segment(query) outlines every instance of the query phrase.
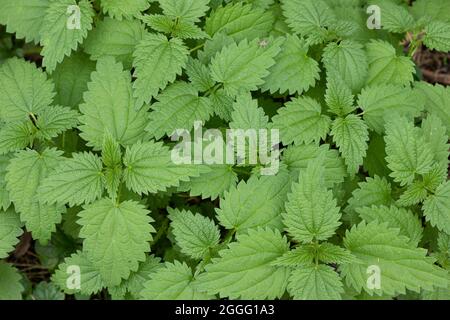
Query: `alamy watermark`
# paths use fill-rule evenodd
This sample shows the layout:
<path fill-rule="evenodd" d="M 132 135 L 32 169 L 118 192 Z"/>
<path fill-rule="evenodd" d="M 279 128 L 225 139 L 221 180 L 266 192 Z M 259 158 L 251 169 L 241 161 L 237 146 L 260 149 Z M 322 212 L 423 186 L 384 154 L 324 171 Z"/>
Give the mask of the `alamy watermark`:
<path fill-rule="evenodd" d="M 368 29 L 372 30 L 377 29 L 381 29 L 381 8 L 377 5 L 369 5 L 367 8 L 366 13 L 370 15 L 367 20 L 366 24 Z"/>
<path fill-rule="evenodd" d="M 366 285 L 369 290 L 377 290 L 381 289 L 381 268 L 377 265 L 371 265 L 367 268 L 366 272 L 368 276 L 367 278 Z"/>
<path fill-rule="evenodd" d="M 202 121 L 194 121 L 194 127 L 193 134 L 187 129 L 177 129 L 171 136 L 171 140 L 178 142 L 171 152 L 171 159 L 174 164 L 205 164 L 209 165 L 218 164 L 241 165 L 262 165 L 261 172 L 262 175 L 276 175 L 279 169 L 280 157 L 279 145 L 280 141 L 278 129 L 227 129 L 224 133 L 217 129 L 210 129 L 204 130 Z"/>
<path fill-rule="evenodd" d="M 72 290 L 80 290 L 81 288 L 81 270 L 79 266 L 77 265 L 69 265 L 66 270 L 66 272 L 68 276 L 66 280 L 66 285 L 67 289 Z"/>
<path fill-rule="evenodd" d="M 67 12 L 68 17 L 66 25 L 67 29 L 72 30 L 80 30 L 81 28 L 81 11 L 79 6 L 77 5 L 71 5 L 67 7 Z"/>

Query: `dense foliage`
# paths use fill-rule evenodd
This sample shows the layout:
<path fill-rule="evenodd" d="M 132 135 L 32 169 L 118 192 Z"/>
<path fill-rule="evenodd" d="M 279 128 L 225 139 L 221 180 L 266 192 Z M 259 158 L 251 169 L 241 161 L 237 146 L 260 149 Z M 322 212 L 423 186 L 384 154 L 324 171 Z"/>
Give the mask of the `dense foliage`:
<path fill-rule="evenodd" d="M 450 299 L 450 184 L 448 180 L 450 117 L 450 88 L 424 82 L 413 58 L 418 49 L 450 52 L 450 0 L 222 0 L 0 0 L 0 231 L 0 299 L 219 299 Z M 172 133 L 178 129 L 193 130 L 196 120 L 211 129 L 236 129 L 279 130 L 281 157 L 277 175 L 263 175 L 266 162 L 178 164 L 172 161 Z M 376 23 L 378 9 L 381 19 L 379 28 L 369 28 L 370 22 Z"/>

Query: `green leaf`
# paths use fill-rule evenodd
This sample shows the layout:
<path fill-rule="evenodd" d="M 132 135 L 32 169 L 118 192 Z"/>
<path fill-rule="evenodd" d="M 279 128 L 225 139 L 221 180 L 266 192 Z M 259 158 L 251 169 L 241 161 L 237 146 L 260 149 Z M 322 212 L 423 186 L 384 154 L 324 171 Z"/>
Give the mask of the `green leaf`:
<path fill-rule="evenodd" d="M 364 88 L 358 98 L 358 104 L 364 111 L 364 119 L 369 127 L 379 133 L 384 133 L 385 118 L 389 118 L 395 113 L 406 116 L 412 120 L 414 117 L 419 115 L 423 108 L 423 103 L 413 91 L 406 87 L 391 85 L 378 85 L 378 86 Z"/>
<path fill-rule="evenodd" d="M 44 21 L 45 14 L 50 2 L 49 0 L 19 0 L 15 1 L 5 0 L 0 0 L 0 6 L 2 9 L 0 13 L 0 24 L 6 25 L 6 31 L 10 33 L 15 33 L 15 36 L 20 39 L 24 38 L 26 42 L 33 42 L 38 43 L 41 39 L 40 34 Z"/>
<path fill-rule="evenodd" d="M 0 104 L 2 107 L 0 110 L 0 118 L 6 121 L 23 121 L 27 120 L 30 113 L 36 114 L 42 111 L 51 104 L 55 95 L 54 90 L 54 84 L 49 80 L 44 72 L 33 64 L 13 57 L 0 66 Z"/>
<path fill-rule="evenodd" d="M 450 18 L 447 13 L 450 8 L 450 3 L 446 1 L 436 0 L 417 0 L 412 3 L 411 13 L 413 14 L 416 19 L 425 18 L 430 21 L 437 20 L 450 22 Z"/>
<path fill-rule="evenodd" d="M 11 209 L 3 213 L 0 210 L 0 259 L 7 258 L 10 252 L 13 251 L 15 246 L 19 241 L 18 237 L 23 234 L 22 225 L 19 215 Z"/>
<path fill-rule="evenodd" d="M 300 39 L 295 35 L 286 35 L 286 39 L 278 56 L 275 58 L 276 64 L 271 67 L 269 76 L 265 78 L 265 82 L 262 86 L 263 91 L 268 91 L 272 94 L 276 92 L 293 94 L 298 93 L 300 94 L 305 91 L 314 86 L 316 82 L 320 78 L 319 74 L 320 70 L 317 61 L 316 61 L 307 55 L 309 47 L 304 39 Z"/>
<path fill-rule="evenodd" d="M 370 176 L 388 176 L 391 171 L 387 168 L 385 146 L 384 137 L 371 131 L 370 138 L 367 152 L 367 156 L 365 157 L 363 165 L 365 170 L 369 173 Z"/>
<path fill-rule="evenodd" d="M 450 102 L 450 88 L 438 84 L 434 85 L 423 82 L 419 82 L 416 86 L 418 93 L 425 98 L 425 109 L 429 112 L 439 117 L 447 129 L 447 134 L 450 134 L 450 111 L 447 106 Z"/>
<path fill-rule="evenodd" d="M 119 166 L 111 168 L 107 168 L 105 169 L 104 178 L 104 183 L 109 196 L 114 202 L 117 198 L 117 195 L 120 190 L 120 185 L 123 173 L 122 168 Z"/>
<path fill-rule="evenodd" d="M 435 163 L 430 170 L 419 179 L 410 184 L 405 191 L 400 197 L 397 203 L 403 206 L 411 206 L 423 202 L 427 198 L 429 193 L 435 192 L 439 185 L 444 182 L 448 180 L 448 169 L 447 165 L 443 166 L 439 164 Z"/>
<path fill-rule="evenodd" d="M 149 116 L 150 120 L 147 125 L 146 130 L 153 137 L 159 139 L 165 135 L 170 136 L 178 129 L 182 129 L 189 130 L 194 127 L 194 121 L 207 121 L 213 113 L 214 110 L 210 100 L 205 97 L 200 97 L 198 91 L 193 87 L 187 83 L 183 82 L 175 82 L 155 98 L 159 101 L 150 106 L 153 110 Z"/>
<path fill-rule="evenodd" d="M 441 232 L 438 234 L 438 238 L 437 240 L 438 244 L 438 248 L 441 253 L 450 253 L 450 235 Z"/>
<path fill-rule="evenodd" d="M 52 75 L 52 80 L 54 81 L 56 93 L 54 104 L 64 106 L 68 106 L 77 109 L 80 104 L 83 103 L 83 94 L 88 88 L 88 83 L 90 80 L 91 73 L 95 70 L 96 65 L 95 62 L 91 61 L 87 55 L 81 52 L 72 54 L 70 57 L 65 58 L 62 63 L 58 65 Z"/>
<path fill-rule="evenodd" d="M 432 21 L 425 28 L 425 36 L 423 40 L 424 44 L 430 49 L 436 49 L 434 50 L 445 52 L 450 51 L 450 22 Z"/>
<path fill-rule="evenodd" d="M 368 127 L 362 119 L 355 115 L 351 114 L 343 118 L 338 118 L 332 122 L 331 133 L 347 165 L 349 174 L 353 175 L 359 171 L 359 167 L 363 164 L 363 160 L 366 154 L 368 147 L 368 142 L 369 138 Z"/>
<path fill-rule="evenodd" d="M 144 283 L 144 288 L 141 292 L 142 299 L 147 300 L 205 300 L 209 298 L 207 295 L 197 290 L 195 286 L 196 281 L 193 276 L 191 268 L 183 262 L 175 261 L 172 263 L 166 263 L 164 268 L 157 269 L 157 271 L 150 275 L 150 280 Z"/>
<path fill-rule="evenodd" d="M 115 63 L 112 57 L 101 58 L 97 63 L 97 70 L 91 76 L 92 81 L 88 85 L 88 90 L 84 95 L 85 104 L 80 105 L 81 117 L 80 136 L 88 142 L 88 145 L 93 147 L 98 150 L 102 147 L 104 133 L 108 132 L 123 146 L 131 145 L 141 139 L 145 134 L 144 129 L 147 123 L 145 107 L 139 111 L 136 110 L 136 100 L 134 99 L 131 84 L 131 76 L 128 71 L 123 71 L 121 63 Z"/>
<path fill-rule="evenodd" d="M 337 228 L 341 223 L 339 222 L 341 215 L 336 201 L 333 197 L 333 193 L 324 187 L 323 181 L 323 170 L 320 161 L 311 161 L 305 170 L 300 171 L 299 182 L 292 185 L 292 191 L 288 196 L 288 200 L 285 206 L 286 210 L 283 214 L 283 222 L 286 227 L 287 232 L 293 237 L 295 241 L 306 243 L 316 240 L 326 240 L 334 234 Z"/>
<path fill-rule="evenodd" d="M 183 21 L 179 21 L 172 29 L 172 35 L 177 37 L 181 39 L 202 39 L 210 37 L 202 30 L 202 29 L 195 25 L 190 23 L 187 23 Z"/>
<path fill-rule="evenodd" d="M 298 267 L 302 268 L 308 265 L 313 263 L 316 256 L 316 253 L 312 245 L 300 245 L 292 250 L 288 251 L 280 257 L 275 260 L 272 265 L 276 266 L 285 267 Z"/>
<path fill-rule="evenodd" d="M 142 18 L 143 21 L 153 29 L 159 32 L 164 33 L 176 38 L 183 39 L 201 39 L 209 37 L 204 31 L 192 22 L 186 22 L 185 20 L 173 18 L 163 15 L 147 15 Z"/>
<path fill-rule="evenodd" d="M 422 47 L 443 56 L 450 45 L 450 0 L 370 0 L 0 0 L 0 298 L 89 300 L 178 299 L 340 299 L 367 300 L 446 299 L 450 292 L 450 181 L 450 89 L 444 86 L 421 81 L 420 63 L 405 51 Z M 37 260 L 48 276 L 39 279 L 20 257 L 30 241 Z M 383 30 L 370 29 L 377 12 L 366 12 L 371 5 L 380 7 Z M 380 273 L 381 287 L 374 286 Z"/>
<path fill-rule="evenodd" d="M 383 224 L 376 222 L 367 224 L 363 222 L 346 233 L 344 240 L 345 247 L 364 263 L 360 264 L 346 264 L 341 266 L 342 273 L 347 283 L 359 292 L 363 289 L 370 294 L 386 294 L 390 295 L 403 294 L 408 290 L 418 292 L 422 289 L 431 290 L 435 287 L 446 287 L 448 283 L 446 271 L 434 265 L 434 259 L 426 256 L 428 252 L 424 249 L 415 247 L 407 237 L 399 235 L 399 229 L 390 229 L 387 223 Z M 378 266 L 380 272 L 380 288 L 367 286 L 371 275 L 369 266 Z"/>
<path fill-rule="evenodd" d="M 68 203 L 70 207 L 86 203 L 91 203 L 102 196 L 104 188 L 102 174 L 102 163 L 99 157 L 91 153 L 75 153 L 72 158 L 65 158 L 48 177 L 43 181 L 39 191 L 39 198 L 41 202 L 53 204 L 54 203 L 64 204 Z"/>
<path fill-rule="evenodd" d="M 233 107 L 233 111 L 231 115 L 232 120 L 229 125 L 231 129 L 253 129 L 257 130 L 266 128 L 268 124 L 269 119 L 265 113 L 263 109 L 258 107 L 258 101 L 252 98 L 250 94 L 245 94 L 237 96 L 235 104 L 234 102 Z"/>
<path fill-rule="evenodd" d="M 104 178 L 105 183 L 108 193 L 113 200 L 115 200 L 119 189 L 122 178 L 123 173 L 122 166 L 122 153 L 119 145 L 110 134 L 106 134 L 104 140 L 102 150 L 102 161 L 106 167 Z"/>
<path fill-rule="evenodd" d="M 230 36 L 227 35 L 222 32 L 216 34 L 210 39 L 206 40 L 203 47 L 203 50 L 198 52 L 198 57 L 201 62 L 205 64 L 209 64 L 212 58 L 223 49 L 223 48 L 235 43 L 234 39 Z"/>
<path fill-rule="evenodd" d="M 280 48 L 283 38 L 264 40 L 267 46 L 262 44 L 260 40 L 256 39 L 250 42 L 243 40 L 239 44 L 233 43 L 223 48 L 221 52 L 217 53 L 211 62 L 211 72 L 213 80 L 223 84 L 225 91 L 230 95 L 237 95 L 242 92 L 255 90 L 264 83 L 263 79 L 269 75 L 269 68 L 275 64 L 274 58 L 280 52 Z"/>
<path fill-rule="evenodd" d="M 322 108 L 320 104 L 315 100 L 309 97 L 301 97 L 299 98 L 295 98 L 289 102 L 282 108 L 278 110 L 278 114 L 273 117 L 273 129 L 280 129 L 280 136 L 283 144 L 287 145 L 292 143 L 296 144 L 305 143 L 307 144 L 313 141 L 318 142 L 326 137 L 329 130 L 331 120 L 328 116 L 321 114 Z"/>
<path fill-rule="evenodd" d="M 286 34 L 291 34 L 290 29 L 283 14 L 282 7 L 280 3 L 274 3 L 274 4 L 270 6 L 269 10 L 271 11 L 275 18 L 274 24 L 273 25 L 272 30 L 270 33 L 271 36 L 282 36 Z M 264 2 L 265 1 L 263 0 L 263 2 L 259 1 L 258 0 L 258 4 L 262 6 Z M 255 0 L 249 0 L 253 2 Z M 269 1 L 273 1 L 271 0 L 266 0 Z"/>
<path fill-rule="evenodd" d="M 281 0 L 283 12 L 283 14 L 286 18 L 286 22 L 293 31 L 303 37 L 309 37 L 308 42 L 312 44 L 316 44 L 324 42 L 327 37 L 327 29 L 331 26 L 335 24 L 336 20 L 335 14 L 325 1 L 319 0 Z M 302 7 L 302 11 L 298 9 Z"/>
<path fill-rule="evenodd" d="M 166 36 L 159 34 L 153 34 L 147 33 L 141 42 L 137 45 L 133 55 L 134 59 L 133 63 L 134 71 L 133 76 L 137 78 L 133 84 L 134 94 L 138 101 L 137 106 L 140 107 L 145 103 L 149 103 L 152 97 L 156 96 L 160 89 L 164 89 L 168 84 L 174 82 L 177 75 L 180 75 L 187 62 L 189 53 L 186 47 L 180 39 L 173 38 L 169 40 Z"/>
<path fill-rule="evenodd" d="M 125 280 L 123 280 L 120 287 L 127 289 L 125 290 L 130 293 L 134 299 L 139 299 L 141 292 L 144 288 L 145 283 L 150 280 L 153 274 L 160 269 L 163 268 L 163 264 L 159 262 L 161 259 L 150 254 L 144 262 L 140 263 L 139 267 L 137 271 L 130 274 L 130 277 Z"/>
<path fill-rule="evenodd" d="M 350 89 L 343 80 L 338 76 L 330 75 L 327 80 L 327 88 L 325 98 L 326 103 L 330 111 L 335 114 L 340 116 L 344 116 L 354 111 L 355 110 L 354 103 L 354 97 Z"/>
<path fill-rule="evenodd" d="M 70 294 L 80 293 L 86 295 L 96 294 L 103 289 L 105 285 L 97 268 L 88 260 L 87 256 L 84 252 L 78 251 L 77 252 L 66 258 L 58 267 L 52 277 L 52 281 L 62 289 L 65 293 Z M 77 276 L 80 276 L 78 284 L 77 282 Z M 77 275 L 78 267 L 80 273 Z M 79 283 L 79 288 L 76 287 Z"/>
<path fill-rule="evenodd" d="M 359 188 L 353 191 L 352 196 L 348 201 L 348 205 L 345 211 L 350 212 L 355 211 L 357 208 L 370 207 L 373 205 L 384 205 L 388 206 L 393 202 L 391 185 L 384 177 L 374 176 L 374 178 L 368 177 L 365 182 L 358 183 Z"/>
<path fill-rule="evenodd" d="M 9 193 L 6 186 L 7 186 L 6 176 L 7 170 L 6 170 L 10 160 L 12 157 L 12 155 L 0 155 L 0 210 L 4 210 L 6 211 L 10 206 L 11 202 L 10 198 Z"/>
<path fill-rule="evenodd" d="M 338 74 L 354 93 L 362 88 L 366 81 L 368 73 L 368 66 L 367 57 L 362 45 L 351 40 L 343 40 L 338 44 L 332 41 L 324 50 L 322 60 L 327 71 L 327 73 L 334 74 Z"/>
<path fill-rule="evenodd" d="M 130 20 L 134 17 L 140 17 L 141 13 L 149 8 L 150 6 L 149 0 L 101 0 L 102 11 L 110 16 L 119 20 L 126 19 Z"/>
<path fill-rule="evenodd" d="M 225 192 L 229 191 L 233 187 L 235 187 L 238 181 L 238 175 L 233 171 L 233 167 L 230 165 L 209 165 L 210 171 L 201 174 L 197 177 L 192 177 L 190 181 L 181 183 L 179 190 L 188 191 L 191 196 L 200 196 L 204 199 L 210 198 L 213 200 L 224 196 Z"/>
<path fill-rule="evenodd" d="M 74 0 L 52 0 L 49 4 L 44 20 L 41 31 L 41 42 L 43 49 L 41 53 L 43 56 L 43 65 L 49 73 L 55 70 L 56 65 L 62 62 L 65 56 L 69 56 L 71 52 L 76 50 L 79 44 L 86 38 L 88 31 L 92 29 L 94 11 L 89 1 L 85 0 L 76 1 Z M 74 14 L 74 10 L 68 12 L 69 6 L 78 6 Z M 77 11 L 81 15 L 73 17 L 73 16 Z M 74 21 L 79 18 L 79 21 Z"/>
<path fill-rule="evenodd" d="M 262 177 L 252 176 L 247 182 L 242 181 L 235 187 L 226 192 L 220 202 L 220 208 L 216 210 L 218 219 L 225 228 L 237 230 L 239 234 L 250 228 L 263 227 L 269 227 L 281 229 L 282 225 L 280 213 L 283 209 L 287 193 L 290 187 L 289 184 L 290 178 L 286 171 L 281 171 L 275 176 L 260 176 Z"/>
<path fill-rule="evenodd" d="M 120 146 L 118 143 L 111 134 L 107 133 L 106 135 L 105 133 L 102 149 L 102 161 L 106 167 L 110 168 L 114 168 L 121 165 L 122 154 Z"/>
<path fill-rule="evenodd" d="M 154 14 L 152 15 L 145 15 L 141 17 L 141 20 L 147 25 L 156 31 L 162 33 L 174 35 L 174 33 L 178 25 L 176 20 L 175 20 L 170 17 L 163 15 L 158 14 Z"/>
<path fill-rule="evenodd" d="M 192 23 L 200 21 L 200 18 L 204 16 L 209 9 L 208 5 L 210 0 L 159 0 L 160 7 L 162 8 L 164 14 L 174 19 L 178 18 Z"/>
<path fill-rule="evenodd" d="M 361 208 L 356 209 L 362 219 L 369 223 L 376 220 L 380 223 L 387 223 L 390 228 L 396 228 L 400 229 L 399 234 L 408 237 L 413 245 L 417 246 L 421 240 L 423 231 L 422 224 L 418 217 L 409 210 L 396 208 L 395 206 L 374 206 L 370 207 L 366 206 Z"/>
<path fill-rule="evenodd" d="M 275 267 L 270 264 L 289 250 L 289 246 L 286 239 L 277 231 L 259 228 L 256 230 L 250 229 L 247 234 L 240 234 L 237 238 L 237 242 L 229 243 L 228 248 L 219 252 L 220 258 L 213 259 L 212 263 L 205 266 L 206 272 L 200 275 L 198 279 L 199 288 L 211 294 L 219 294 L 220 297 L 227 297 L 231 299 L 272 299 L 279 298 L 285 293 L 289 273 L 288 269 L 283 267 Z"/>
<path fill-rule="evenodd" d="M 186 68 L 186 74 L 188 75 L 190 83 L 193 87 L 199 91 L 204 92 L 210 89 L 214 86 L 215 82 L 212 80 L 209 68 L 197 59 L 189 58 Z"/>
<path fill-rule="evenodd" d="M 309 244 L 297 246 L 296 248 L 288 252 L 274 262 L 273 265 L 282 266 L 306 268 L 316 260 L 329 264 L 341 263 L 357 262 L 357 260 L 350 252 L 343 248 L 326 242 L 319 244 Z"/>
<path fill-rule="evenodd" d="M 439 300 L 443 300 L 447 301 L 450 300 L 450 290 L 447 288 L 437 288 L 434 290 L 430 291 L 424 290 L 422 293 L 422 299 L 425 300 L 431 300 L 435 301 Z"/>
<path fill-rule="evenodd" d="M 317 259 L 322 262 L 328 264 L 332 264 L 355 263 L 359 261 L 347 250 L 341 247 L 326 242 L 320 244 L 317 251 Z"/>
<path fill-rule="evenodd" d="M 223 7 L 220 7 L 211 13 L 209 17 L 206 20 L 204 30 L 212 37 L 218 34 L 222 33 L 232 37 L 237 42 L 246 39 L 250 41 L 256 38 L 261 38 L 267 36 L 271 29 L 274 21 L 272 14 L 268 11 L 263 10 L 259 8 L 254 8 L 249 4 L 236 3 L 234 4 L 231 3 Z"/>
<path fill-rule="evenodd" d="M 50 239 L 52 232 L 56 231 L 56 224 L 61 223 L 61 213 L 65 212 L 65 208 L 59 205 L 47 204 L 43 204 L 38 201 L 38 189 L 45 179 L 54 169 L 61 160 L 62 152 L 55 149 L 46 149 L 39 153 L 36 151 L 28 149 L 17 153 L 11 160 L 6 173 L 7 186 L 11 199 L 14 204 L 16 211 L 20 213 L 21 220 L 24 222 L 28 231 L 32 232 L 34 239 L 38 239 L 44 244 Z"/>
<path fill-rule="evenodd" d="M 426 219 L 428 221 L 434 226 L 448 234 L 450 234 L 450 180 L 441 185 L 437 188 L 434 194 L 430 195 L 428 199 L 426 199 L 423 205 L 423 208 Z"/>
<path fill-rule="evenodd" d="M 423 120 L 421 128 L 426 141 L 429 145 L 431 147 L 434 158 L 442 167 L 447 168 L 449 163 L 448 155 L 449 155 L 450 146 L 448 142 L 449 140 L 446 128 L 440 118 L 436 115 L 430 114 L 427 118 Z"/>
<path fill-rule="evenodd" d="M 293 270 L 289 279 L 288 291 L 295 300 L 341 300 L 341 295 L 344 291 L 342 282 L 338 274 L 331 267 L 323 265 L 318 265 L 316 266 L 313 265 L 309 266 L 305 266 L 300 269 Z"/>
<path fill-rule="evenodd" d="M 63 219 L 61 227 L 64 233 L 74 239 L 77 239 L 79 234 L 80 226 L 77 222 L 79 217 L 78 216 L 80 209 L 79 207 L 71 207 L 73 208 L 68 208 L 67 211 L 63 217 Z"/>
<path fill-rule="evenodd" d="M 385 136 L 388 167 L 392 170 L 390 176 L 394 178 L 394 181 L 399 182 L 402 186 L 412 183 L 418 173 L 422 175 L 430 171 L 433 163 L 433 155 L 430 147 L 425 141 L 418 128 L 414 127 L 414 124 L 404 118 L 396 117 L 391 117 L 386 126 L 386 136 Z"/>
<path fill-rule="evenodd" d="M 326 187 L 330 188 L 334 186 L 335 184 L 343 182 L 346 175 L 346 170 L 344 162 L 340 156 L 338 151 L 330 148 L 327 144 L 319 146 L 315 144 L 302 144 L 298 145 L 293 145 L 288 147 L 283 154 L 283 161 L 287 166 L 293 178 L 297 180 L 300 170 L 307 168 L 308 164 L 311 160 L 318 159 L 323 153 L 324 161 L 323 159 L 324 173 L 324 183 Z"/>
<path fill-rule="evenodd" d="M 181 252 L 195 259 L 202 259 L 212 249 L 218 245 L 220 238 L 220 233 L 218 228 L 213 221 L 199 214 L 194 214 L 189 211 L 168 208 L 172 231 L 175 237 L 177 245 L 181 248 Z"/>
<path fill-rule="evenodd" d="M 158 191 L 165 191 L 168 187 L 179 186 L 180 181 L 188 181 L 191 176 L 199 176 L 202 170 L 198 166 L 190 165 L 177 164 L 172 161 L 169 149 L 160 143 L 151 142 L 139 143 L 127 148 L 124 157 L 123 162 L 125 166 L 124 175 L 124 181 L 129 189 L 139 194 L 154 193 Z"/>
<path fill-rule="evenodd" d="M 231 121 L 231 114 L 233 109 L 232 107 L 234 100 L 234 98 L 230 96 L 222 89 L 220 89 L 210 95 L 210 99 L 212 104 L 213 105 L 215 114 L 219 116 L 221 118 L 227 121 Z"/>
<path fill-rule="evenodd" d="M 415 80 L 413 77 L 416 72 L 415 69 L 415 65 L 411 58 L 402 56 L 397 56 L 395 49 L 390 43 L 380 40 L 373 40 L 366 45 L 369 67 L 367 84 L 372 86 L 375 85 L 389 84 L 400 85 L 407 85 Z"/>
<path fill-rule="evenodd" d="M 131 69 L 133 58 L 133 53 L 137 44 L 141 41 L 145 33 L 145 29 L 142 23 L 137 20 L 116 20 L 106 17 L 105 19 L 100 21 L 84 42 L 84 49 L 92 58 L 96 60 L 102 57 L 109 56 L 114 57 L 117 61 L 122 63 L 126 69 Z"/>
<path fill-rule="evenodd" d="M 0 129 L 0 154 L 6 154 L 10 152 L 19 150 L 24 148 L 32 144 L 34 138 L 34 134 L 31 122 L 12 122 L 7 124 Z"/>
<path fill-rule="evenodd" d="M 77 126 L 79 113 L 71 108 L 58 106 L 49 106 L 39 114 L 39 116 L 36 122 L 36 125 L 39 130 L 36 136 L 42 139 L 49 140 L 56 137 L 65 131 Z"/>
<path fill-rule="evenodd" d="M 446 270 L 450 265 L 450 236 L 445 233 L 441 232 L 439 232 L 437 236 L 437 242 L 438 252 L 435 256 L 439 264 L 445 268 Z"/>
<path fill-rule="evenodd" d="M 414 19 L 406 7 L 386 1 L 379 3 L 382 16 L 381 23 L 383 28 L 390 32 L 397 33 L 405 33 L 409 31 L 412 31 L 415 26 L 415 22 Z"/>
<path fill-rule="evenodd" d="M 39 282 L 35 287 L 32 294 L 31 295 L 31 299 L 34 300 L 41 300 L 50 301 L 65 300 L 65 295 L 60 291 L 58 289 L 53 283 L 45 282 Z"/>
<path fill-rule="evenodd" d="M 411 184 L 407 186 L 407 188 L 404 193 L 403 192 L 397 202 L 398 205 L 403 206 L 411 206 L 422 202 L 428 197 L 427 184 L 422 181 L 418 181 L 416 180 Z"/>
<path fill-rule="evenodd" d="M 250 3 L 252 4 L 254 8 L 268 9 L 274 2 L 274 0 L 246 0 L 246 3 Z M 235 0 L 235 2 L 238 2 L 238 0 Z"/>
<path fill-rule="evenodd" d="M 16 268 L 6 262 L 0 261 L 0 274 L 2 275 L 0 278 L 0 300 L 22 300 L 22 293 L 24 289 L 21 283 L 22 277 Z"/>
<path fill-rule="evenodd" d="M 114 203 L 109 199 L 102 199 L 90 205 L 86 205 L 83 211 L 79 213 L 80 218 L 78 222 L 82 227 L 80 231 L 80 237 L 84 239 L 83 245 L 83 249 L 87 257 L 98 270 L 103 280 L 108 286 L 112 286 L 120 284 L 121 280 L 129 277 L 131 271 L 136 271 L 138 268 L 138 262 L 145 260 L 145 253 L 149 251 L 150 247 L 149 243 L 152 239 L 151 233 L 156 231 L 150 223 L 154 220 L 148 215 L 149 211 L 145 209 L 143 205 L 133 201 L 127 201 L 120 203 Z"/>

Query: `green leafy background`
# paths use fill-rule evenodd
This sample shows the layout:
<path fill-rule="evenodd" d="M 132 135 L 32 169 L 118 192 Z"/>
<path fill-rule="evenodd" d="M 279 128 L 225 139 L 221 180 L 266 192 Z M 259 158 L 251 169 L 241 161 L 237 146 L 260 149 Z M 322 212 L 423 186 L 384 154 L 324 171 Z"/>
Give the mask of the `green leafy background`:
<path fill-rule="evenodd" d="M 450 0 L 267 0 L 0 0 L 0 299 L 64 300 L 69 299 L 450 299 L 450 184 L 448 180 L 450 117 L 450 89 L 442 85 L 426 83 L 414 62 L 415 52 L 426 48 L 442 52 L 450 52 Z M 208 128 L 279 129 L 282 163 L 276 176 L 261 175 L 265 163 L 233 165 L 178 165 L 172 162 L 170 133 L 179 128 L 193 129 L 199 119 Z M 368 30 L 366 7 L 376 3 L 381 9 L 382 29 Z M 71 5 L 79 9 L 80 29 L 67 28 Z M 381 271 L 379 288 L 367 285 L 373 265 Z M 80 286 L 71 286 L 73 265 L 80 271 Z"/>

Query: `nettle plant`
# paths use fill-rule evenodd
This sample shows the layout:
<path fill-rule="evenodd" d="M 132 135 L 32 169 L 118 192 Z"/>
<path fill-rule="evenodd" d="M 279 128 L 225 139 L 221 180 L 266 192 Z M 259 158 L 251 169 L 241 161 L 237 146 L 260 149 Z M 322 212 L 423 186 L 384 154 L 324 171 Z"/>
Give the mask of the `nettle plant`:
<path fill-rule="evenodd" d="M 425 47 L 444 52 L 450 51 L 450 0 L 388 1 L 340 0 L 258 0 L 236 1 L 206 0 L 15 0 L 0 0 L 0 22 L 4 27 L 0 71 L 0 259 L 0 299 L 64 299 L 68 294 L 80 299 L 210 299 L 219 298 L 242 299 L 449 299 L 450 237 L 450 185 L 448 181 L 450 113 L 450 88 L 423 82 L 413 60 L 415 52 Z M 281 163 L 277 175 L 261 175 L 262 164 L 175 164 L 171 158 L 171 134 L 178 129 L 192 129 L 195 121 L 202 121 L 206 128 L 230 128 L 280 130 Z M 21 237 L 20 252 L 26 244 L 46 275 L 39 281 L 15 249 Z"/>

